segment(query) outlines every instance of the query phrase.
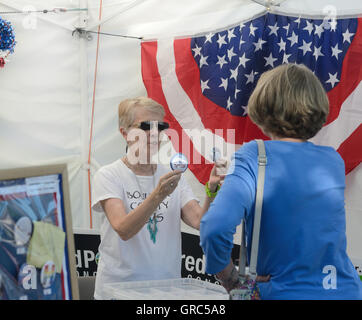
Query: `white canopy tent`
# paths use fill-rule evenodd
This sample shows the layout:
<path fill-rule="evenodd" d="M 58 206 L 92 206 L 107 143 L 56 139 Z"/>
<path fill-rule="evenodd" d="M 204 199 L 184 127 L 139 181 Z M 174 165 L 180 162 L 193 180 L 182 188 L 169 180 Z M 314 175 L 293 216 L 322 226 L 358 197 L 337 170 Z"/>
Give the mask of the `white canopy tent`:
<path fill-rule="evenodd" d="M 223 1 L 215 0 L 185 1 L 137 0 L 130 1 L 112 0 L 0 0 L 0 17 L 10 21 L 15 29 L 17 43 L 14 54 L 8 56 L 10 60 L 0 72 L 0 148 L 0 169 L 59 163 L 67 163 L 69 172 L 73 229 L 90 231 L 99 229 L 99 218 L 95 214 L 90 217 L 89 202 L 88 168 L 92 175 L 100 167 L 115 160 L 125 154 L 125 144 L 118 131 L 117 114 L 118 103 L 123 99 L 147 94 L 141 77 L 141 54 L 140 37 L 146 39 L 182 37 L 223 29 L 262 14 L 266 9 L 294 16 L 324 17 L 330 15 L 345 17 L 362 13 L 362 2 L 358 0 L 305 0 L 268 1 L 234 0 Z M 362 164 L 345 177 L 347 182 L 346 198 L 348 249 L 351 257 L 362 260 L 362 250 L 360 232 L 362 228 L 362 210 L 359 202 L 355 200 L 361 198 L 362 182 Z M 191 173 L 187 172 L 187 176 L 194 191 L 199 198 L 203 199 L 203 188 Z M 50 12 L 55 8 L 68 8 L 67 12 Z M 95 33 L 85 33 L 74 32 L 77 28 Z M 22 14 L 4 14 L 10 11 L 22 11 Z M 100 34 L 98 43 L 97 31 L 113 35 Z M 32 12 L 47 9 L 48 13 Z M 195 233 L 184 226 L 184 231 Z"/>

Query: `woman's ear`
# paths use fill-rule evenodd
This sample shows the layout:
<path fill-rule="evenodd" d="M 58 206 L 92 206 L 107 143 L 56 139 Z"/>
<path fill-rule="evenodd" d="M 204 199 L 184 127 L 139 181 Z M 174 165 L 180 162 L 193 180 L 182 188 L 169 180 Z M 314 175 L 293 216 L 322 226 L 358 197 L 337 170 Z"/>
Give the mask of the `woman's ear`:
<path fill-rule="evenodd" d="M 124 139 L 127 141 L 127 135 L 128 133 L 125 128 L 121 127 L 119 130 Z"/>

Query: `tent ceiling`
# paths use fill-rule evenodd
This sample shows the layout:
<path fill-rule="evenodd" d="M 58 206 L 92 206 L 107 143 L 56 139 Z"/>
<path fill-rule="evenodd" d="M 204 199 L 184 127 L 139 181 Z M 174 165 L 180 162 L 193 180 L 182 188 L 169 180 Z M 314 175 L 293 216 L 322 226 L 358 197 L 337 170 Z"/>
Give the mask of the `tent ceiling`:
<path fill-rule="evenodd" d="M 200 0 L 196 2 L 192 0 L 177 1 L 173 0 L 164 1 L 156 0 L 141 0 L 125 1 L 103 0 L 102 19 L 102 30 L 133 36 L 142 36 L 146 38 L 176 36 L 186 36 L 191 35 L 197 24 L 199 32 L 202 33 L 234 25 L 243 20 L 262 13 L 266 8 L 260 4 L 274 4 L 273 10 L 288 14 L 308 16 L 326 16 L 331 7 L 338 16 L 342 16 L 362 13 L 362 0 L 347 0 L 343 1 L 337 0 L 307 0 L 303 1 L 297 0 L 229 0 L 225 2 L 217 0 Z M 91 1 L 89 28 L 95 28 L 99 23 L 99 3 Z"/>
<path fill-rule="evenodd" d="M 115 6 L 108 7 L 108 3 L 103 9 L 102 20 L 106 21 L 102 26 L 102 30 L 128 35 L 137 36 L 142 36 L 146 38 L 174 36 L 185 36 L 193 34 L 196 25 L 200 33 L 218 29 L 230 25 L 235 25 L 244 19 L 248 19 L 254 15 L 262 13 L 266 8 L 250 0 L 230 0 L 226 2 L 222 2 L 218 0 L 201 0 L 196 2 L 191 0 L 179 1 L 164 1 L 161 6 L 159 0 L 142 1 L 136 6 L 126 11 L 123 11 L 125 4 L 118 9 L 123 12 L 119 15 L 115 14 Z M 98 17 L 99 7 L 90 10 L 93 21 L 97 21 Z M 97 26 L 90 22 L 90 28 Z"/>

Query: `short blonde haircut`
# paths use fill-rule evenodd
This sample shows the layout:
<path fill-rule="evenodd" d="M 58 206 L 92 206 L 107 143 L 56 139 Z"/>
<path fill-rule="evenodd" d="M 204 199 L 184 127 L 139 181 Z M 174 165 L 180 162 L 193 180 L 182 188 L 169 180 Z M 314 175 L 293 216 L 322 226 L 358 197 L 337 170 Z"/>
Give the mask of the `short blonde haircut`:
<path fill-rule="evenodd" d="M 158 103 L 150 98 L 146 97 L 139 97 L 135 98 L 123 100 L 119 105 L 118 108 L 119 128 L 123 128 L 128 129 L 133 124 L 135 116 L 135 112 L 137 108 L 143 108 L 153 113 L 159 114 L 163 117 L 165 116 L 165 112 L 163 106 Z"/>
<path fill-rule="evenodd" d="M 308 68 L 303 65 L 289 64 L 284 64 L 264 73 L 260 78 L 255 89 L 250 97 L 248 105 L 248 114 L 251 120 L 258 126 L 268 135 L 272 134 L 280 138 L 295 138 L 307 140 L 315 136 L 322 127 L 326 120 L 329 112 L 329 102 L 325 91 L 322 85 L 316 76 Z"/>

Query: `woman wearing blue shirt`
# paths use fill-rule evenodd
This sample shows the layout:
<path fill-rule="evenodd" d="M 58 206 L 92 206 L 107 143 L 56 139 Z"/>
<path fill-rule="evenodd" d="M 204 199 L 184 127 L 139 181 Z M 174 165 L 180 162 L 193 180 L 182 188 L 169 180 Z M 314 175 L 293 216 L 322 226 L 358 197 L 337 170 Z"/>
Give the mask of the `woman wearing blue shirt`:
<path fill-rule="evenodd" d="M 362 284 L 346 252 L 346 230 L 344 200 L 345 182 L 344 161 L 332 147 L 318 146 L 306 140 L 315 136 L 325 123 L 329 110 L 328 98 L 320 82 L 308 68 L 300 65 L 289 64 L 280 66 L 263 74 L 249 100 L 248 111 L 250 119 L 272 139 L 265 142 L 267 161 L 257 269 L 258 275 L 267 276 L 267 282 L 258 282 L 261 299 L 362 299 Z M 239 286 L 238 274 L 230 258 L 233 245 L 233 236 L 242 219 L 246 219 L 247 244 L 251 243 L 258 166 L 257 161 L 258 150 L 256 142 L 252 141 L 243 145 L 235 154 L 228 174 L 220 191 L 201 221 L 200 234 L 200 242 L 206 257 L 206 273 L 215 274 L 228 291 Z"/>

